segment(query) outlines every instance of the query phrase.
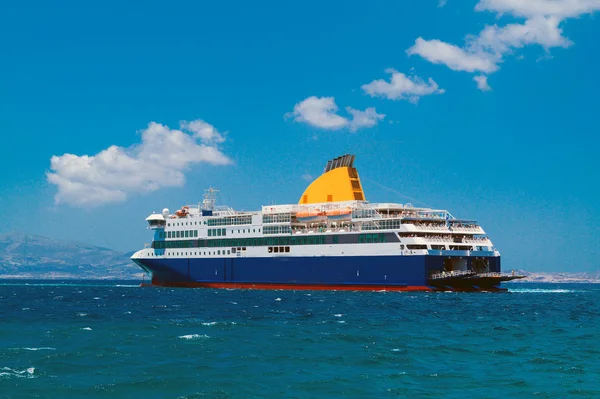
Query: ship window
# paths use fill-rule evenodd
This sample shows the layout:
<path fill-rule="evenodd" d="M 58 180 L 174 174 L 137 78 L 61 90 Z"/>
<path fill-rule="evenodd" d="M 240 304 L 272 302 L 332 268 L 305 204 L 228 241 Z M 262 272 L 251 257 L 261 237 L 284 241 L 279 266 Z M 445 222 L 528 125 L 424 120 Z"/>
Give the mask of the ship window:
<path fill-rule="evenodd" d="M 180 231 L 177 231 L 176 234 L 176 238 L 179 238 L 180 236 Z"/>
<path fill-rule="evenodd" d="M 289 252 L 288 253 L 290 252 L 290 247 L 288 246 L 285 247 L 285 252 Z"/>
<path fill-rule="evenodd" d="M 230 250 L 227 250 L 227 254 L 229 255 L 231 253 Z"/>
<path fill-rule="evenodd" d="M 222 230 L 222 235 L 225 236 L 226 234 L 226 230 L 224 227 Z"/>
<path fill-rule="evenodd" d="M 272 253 L 273 249 L 272 247 L 268 247 L 268 253 Z"/>
<path fill-rule="evenodd" d="M 212 229 L 208 229 L 208 236 L 211 237 L 212 235 Z"/>
<path fill-rule="evenodd" d="M 258 231 L 259 232 L 262 230 L 259 228 Z"/>
<path fill-rule="evenodd" d="M 189 232 L 186 230 L 184 233 L 184 237 L 187 238 L 189 237 Z"/>
<path fill-rule="evenodd" d="M 278 253 L 279 251 L 279 247 L 274 247 L 273 249 L 275 253 Z"/>
<path fill-rule="evenodd" d="M 220 249 L 219 251 L 218 249 L 218 255 L 222 254 L 221 253 Z"/>

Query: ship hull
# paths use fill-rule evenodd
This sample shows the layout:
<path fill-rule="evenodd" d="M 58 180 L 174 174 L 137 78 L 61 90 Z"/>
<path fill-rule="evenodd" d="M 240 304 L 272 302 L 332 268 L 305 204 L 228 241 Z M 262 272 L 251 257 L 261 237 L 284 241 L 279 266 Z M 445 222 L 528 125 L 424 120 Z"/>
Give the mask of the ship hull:
<path fill-rule="evenodd" d="M 451 285 L 445 286 L 429 281 L 428 276 L 434 271 L 443 269 L 446 257 L 430 255 L 415 255 L 413 256 L 350 256 L 328 257 L 321 256 L 307 257 L 249 257 L 205 258 L 139 258 L 134 261 L 152 276 L 152 285 L 174 287 L 246 288 L 251 289 L 299 289 L 322 290 L 367 290 L 410 291 L 455 290 Z M 498 282 L 492 281 L 469 286 L 461 285 L 459 290 L 492 290 L 500 288 Z M 500 272 L 500 257 L 486 257 L 491 272 Z M 467 256 L 465 266 L 469 268 L 471 259 Z"/>

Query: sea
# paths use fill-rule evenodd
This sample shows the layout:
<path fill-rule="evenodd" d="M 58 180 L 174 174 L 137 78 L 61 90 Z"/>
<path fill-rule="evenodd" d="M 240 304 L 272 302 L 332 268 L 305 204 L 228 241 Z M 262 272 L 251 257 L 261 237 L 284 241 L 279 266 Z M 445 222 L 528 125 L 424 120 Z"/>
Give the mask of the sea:
<path fill-rule="evenodd" d="M 431 293 L 140 288 L 139 282 L 0 280 L 0 398 L 404 398 L 600 398 L 600 284 L 507 284 L 508 293 Z"/>

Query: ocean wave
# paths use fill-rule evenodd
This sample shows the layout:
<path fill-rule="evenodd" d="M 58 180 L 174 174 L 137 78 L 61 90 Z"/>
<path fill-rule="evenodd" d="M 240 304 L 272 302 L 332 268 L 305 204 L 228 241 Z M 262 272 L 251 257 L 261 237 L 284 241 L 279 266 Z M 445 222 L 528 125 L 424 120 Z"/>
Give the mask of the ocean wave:
<path fill-rule="evenodd" d="M 24 350 L 31 351 L 48 350 L 56 350 L 56 348 L 50 347 L 38 347 L 40 348 L 32 347 L 24 347 L 20 348 L 10 348 L 10 350 Z"/>
<path fill-rule="evenodd" d="M 13 369 L 9 367 L 4 367 L 0 369 L 0 377 L 6 377 L 11 378 L 9 377 L 26 378 L 35 378 L 34 374 L 35 372 L 35 367 L 30 367 L 26 369 L 23 370 Z"/>
<path fill-rule="evenodd" d="M 220 322 L 214 321 L 210 322 L 202 322 L 201 324 L 205 326 L 224 325 L 235 325 L 238 323 L 231 321 L 233 322 L 218 321 Z"/>
<path fill-rule="evenodd" d="M 190 334 L 188 335 L 177 336 L 179 337 L 177 338 L 189 340 L 206 339 L 210 338 L 208 335 L 204 334 Z"/>
<path fill-rule="evenodd" d="M 583 292 L 581 291 L 576 290 L 560 289 L 551 289 L 533 288 L 529 289 L 523 288 L 509 288 L 509 292 L 514 293 L 568 293 Z"/>
<path fill-rule="evenodd" d="M 83 327 L 85 328 L 81 328 L 81 330 L 91 331 L 93 329 L 89 327 Z"/>

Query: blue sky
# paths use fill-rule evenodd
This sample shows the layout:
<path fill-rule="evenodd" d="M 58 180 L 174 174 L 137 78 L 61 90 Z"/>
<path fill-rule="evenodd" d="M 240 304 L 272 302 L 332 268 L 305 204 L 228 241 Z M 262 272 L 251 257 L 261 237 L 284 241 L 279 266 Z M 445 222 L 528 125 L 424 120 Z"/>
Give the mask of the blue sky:
<path fill-rule="evenodd" d="M 16 231 L 89 242 L 123 251 L 138 249 L 151 238 L 143 220 L 150 212 L 200 201 L 205 188 L 211 185 L 221 189 L 220 201 L 238 209 L 257 209 L 263 204 L 297 202 L 310 176 L 318 176 L 328 159 L 346 153 L 354 153 L 368 201 L 406 202 L 448 209 L 457 217 L 478 219 L 503 255 L 504 267 L 543 271 L 598 271 L 600 208 L 598 198 L 600 141 L 598 131 L 600 53 L 598 49 L 600 2 L 596 0 L 538 0 L 515 2 L 509 0 L 431 1 L 409 2 L 387 1 L 301 2 L 143 2 L 61 3 L 60 9 L 45 2 L 19 2 L 4 6 L 0 19 L 0 132 L 4 150 L 0 160 L 0 199 L 1 233 Z"/>

